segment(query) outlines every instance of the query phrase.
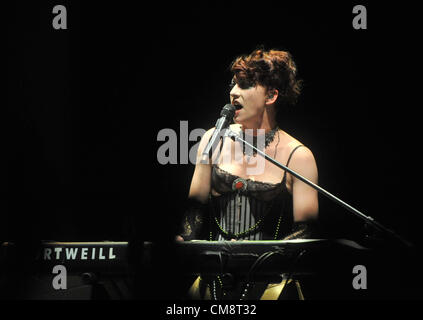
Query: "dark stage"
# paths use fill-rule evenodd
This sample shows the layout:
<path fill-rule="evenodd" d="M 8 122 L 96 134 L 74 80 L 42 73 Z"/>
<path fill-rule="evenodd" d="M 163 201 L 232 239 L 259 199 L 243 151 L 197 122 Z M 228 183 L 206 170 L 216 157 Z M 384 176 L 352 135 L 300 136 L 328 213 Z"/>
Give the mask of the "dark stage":
<path fill-rule="evenodd" d="M 67 10 L 67 30 L 55 30 L 52 25 L 54 1 L 16 3 L 8 13 L 8 105 L 6 118 L 2 116 L 5 162 L 2 168 L 0 241 L 15 242 L 19 252 L 14 272 L 31 273 L 32 255 L 42 240 L 67 241 L 128 241 L 138 251 L 143 240 L 163 245 L 163 254 L 157 257 L 157 266 L 135 277 L 135 298 L 179 299 L 186 283 L 178 277 L 180 270 L 173 268 L 173 240 L 189 188 L 195 165 L 181 162 L 187 151 L 178 146 L 178 164 L 161 165 L 157 159 L 157 151 L 164 142 L 157 139 L 158 131 L 168 128 L 175 131 L 181 144 L 186 143 L 180 133 L 181 121 L 188 121 L 188 130 L 213 127 L 221 109 L 229 101 L 230 63 L 237 55 L 249 53 L 259 45 L 290 51 L 296 61 L 300 78 L 304 80 L 303 92 L 294 108 L 280 112 L 278 121 L 281 128 L 308 146 L 314 152 L 319 172 L 319 185 L 414 244 L 411 257 L 397 250 L 380 259 L 375 284 L 368 291 L 357 292 L 349 289 L 339 298 L 368 299 L 421 299 L 421 275 L 414 259 L 421 245 L 421 215 L 416 204 L 420 199 L 419 122 L 414 111 L 419 104 L 413 100 L 414 84 L 411 79 L 418 61 L 414 49 L 417 30 L 411 17 L 413 10 L 409 5 L 390 5 L 359 3 L 367 7 L 368 22 L 366 31 L 352 28 L 354 2 L 335 4 L 329 2 L 285 4 L 281 1 L 217 3 L 200 1 L 190 4 L 177 2 L 148 5 L 132 2 L 93 2 L 59 1 Z M 325 238 L 361 241 L 367 232 L 362 221 L 325 197 L 319 197 L 319 215 Z M 21 298 L 21 286 L 8 284 L 0 296 L 6 299 Z M 313 293 L 315 298 L 337 298 L 328 288 L 324 294 Z M 166 292 L 156 289 L 156 278 L 161 285 L 172 284 Z M 384 253 L 393 244 L 381 240 Z M 388 278 L 395 290 L 386 292 Z M 198 142 L 188 141 L 188 150 Z M 170 276 L 164 280 L 158 276 L 164 273 Z"/>

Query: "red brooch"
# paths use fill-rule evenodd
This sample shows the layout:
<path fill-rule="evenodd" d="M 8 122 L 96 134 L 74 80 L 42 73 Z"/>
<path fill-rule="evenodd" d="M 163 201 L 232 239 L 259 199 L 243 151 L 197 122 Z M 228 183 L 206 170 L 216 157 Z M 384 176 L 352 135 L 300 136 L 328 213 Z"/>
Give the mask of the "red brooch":
<path fill-rule="evenodd" d="M 245 191 L 247 187 L 247 182 L 246 180 L 241 178 L 238 178 L 234 180 L 232 186 L 232 190 L 237 191 Z"/>

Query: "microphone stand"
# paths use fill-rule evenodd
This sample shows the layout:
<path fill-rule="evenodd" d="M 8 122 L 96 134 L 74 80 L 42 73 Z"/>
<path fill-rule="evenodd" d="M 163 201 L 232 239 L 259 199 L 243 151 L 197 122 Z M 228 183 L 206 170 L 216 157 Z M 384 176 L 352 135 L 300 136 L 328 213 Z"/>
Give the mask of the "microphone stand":
<path fill-rule="evenodd" d="M 358 217 L 365 221 L 365 224 L 373 227 L 377 230 L 390 236 L 394 238 L 400 242 L 405 246 L 412 249 L 413 245 L 401 237 L 391 230 L 385 227 L 376 221 L 371 217 L 364 214 L 347 203 L 343 201 L 324 189 L 299 174 L 291 169 L 285 166 L 255 147 L 251 144 L 246 141 L 238 134 L 227 128 L 224 133 L 223 137 L 229 137 L 233 140 L 243 143 L 255 151 L 267 160 L 282 169 L 288 172 L 295 177 L 318 191 L 336 203 L 340 205 Z"/>

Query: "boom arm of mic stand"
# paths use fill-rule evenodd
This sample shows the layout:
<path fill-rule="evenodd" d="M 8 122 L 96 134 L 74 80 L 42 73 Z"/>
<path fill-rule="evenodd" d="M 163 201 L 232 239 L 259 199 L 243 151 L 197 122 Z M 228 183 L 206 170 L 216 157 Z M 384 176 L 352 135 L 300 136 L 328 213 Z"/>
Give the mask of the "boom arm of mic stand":
<path fill-rule="evenodd" d="M 368 224 L 373 226 L 377 230 L 384 232 L 392 236 L 401 242 L 408 247 L 412 247 L 413 245 L 395 233 L 391 230 L 385 227 L 376 221 L 371 217 L 364 214 L 347 203 L 343 201 L 324 189 L 299 174 L 291 169 L 285 166 L 255 147 L 253 145 L 242 139 L 240 135 L 236 133 L 229 129 L 226 129 L 225 135 L 246 145 L 250 147 L 267 160 L 282 169 L 288 172 L 295 177 L 318 191 L 336 203 L 340 205 L 363 220 Z"/>

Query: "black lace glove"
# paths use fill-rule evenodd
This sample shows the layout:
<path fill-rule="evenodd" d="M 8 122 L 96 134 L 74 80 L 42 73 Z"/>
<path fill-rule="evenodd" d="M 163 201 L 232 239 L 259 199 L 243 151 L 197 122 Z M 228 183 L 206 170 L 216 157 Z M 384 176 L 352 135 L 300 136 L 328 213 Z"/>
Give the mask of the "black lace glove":
<path fill-rule="evenodd" d="M 318 230 L 317 221 L 315 220 L 312 220 L 308 221 L 294 222 L 292 227 L 291 234 L 290 234 L 282 239 L 284 240 L 303 239 L 312 239 L 318 237 Z"/>
<path fill-rule="evenodd" d="M 178 234 L 183 237 L 184 241 L 189 241 L 195 239 L 207 239 L 208 213 L 208 204 L 201 203 L 200 201 L 193 199 L 188 199 L 185 212 L 183 216 L 182 222 L 178 229 Z"/>

